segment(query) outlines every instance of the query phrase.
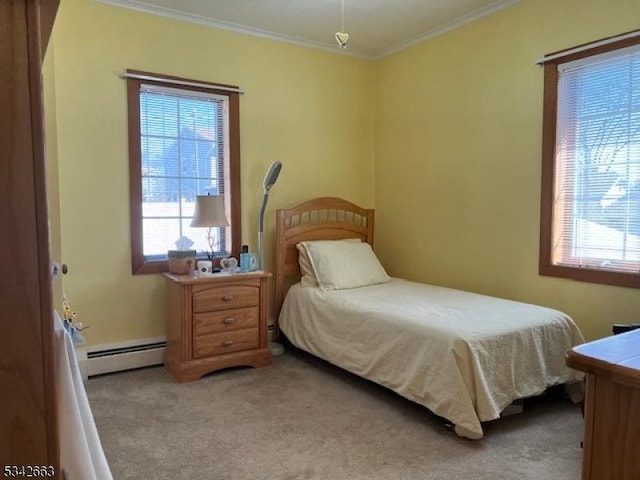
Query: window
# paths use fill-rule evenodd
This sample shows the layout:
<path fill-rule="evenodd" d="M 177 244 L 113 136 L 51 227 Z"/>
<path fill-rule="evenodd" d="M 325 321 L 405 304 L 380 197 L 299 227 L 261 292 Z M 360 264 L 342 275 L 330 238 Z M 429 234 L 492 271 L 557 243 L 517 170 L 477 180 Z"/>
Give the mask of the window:
<path fill-rule="evenodd" d="M 565 55 L 552 55 L 555 59 L 545 61 L 544 112 L 543 134 L 540 274 L 562 277 L 583 281 L 640 288 L 640 37 L 631 33 L 621 40 L 597 42 L 597 46 L 578 47 Z"/>
<path fill-rule="evenodd" d="M 193 247 L 202 257 L 209 248 L 206 237 L 208 229 L 190 227 L 196 196 L 210 194 L 224 196 L 229 226 L 215 228 L 216 246 L 214 255 L 220 258 L 233 254 L 238 256 L 241 242 L 240 224 L 239 90 L 234 87 L 128 70 L 126 74 L 128 95 L 132 269 L 133 273 L 156 273 L 168 270 L 167 251 L 176 249 L 175 241 L 184 236 L 194 242 Z"/>

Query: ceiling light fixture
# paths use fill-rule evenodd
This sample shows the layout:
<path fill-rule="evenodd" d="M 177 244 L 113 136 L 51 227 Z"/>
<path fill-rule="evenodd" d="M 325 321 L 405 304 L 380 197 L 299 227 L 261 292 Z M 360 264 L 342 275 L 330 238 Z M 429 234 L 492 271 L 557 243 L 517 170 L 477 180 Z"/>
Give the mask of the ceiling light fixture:
<path fill-rule="evenodd" d="M 343 49 L 347 49 L 347 44 L 349 40 L 349 34 L 344 31 L 344 0 L 341 1 L 342 7 L 342 16 L 341 31 L 335 33 L 335 38 L 338 44 L 339 48 Z"/>

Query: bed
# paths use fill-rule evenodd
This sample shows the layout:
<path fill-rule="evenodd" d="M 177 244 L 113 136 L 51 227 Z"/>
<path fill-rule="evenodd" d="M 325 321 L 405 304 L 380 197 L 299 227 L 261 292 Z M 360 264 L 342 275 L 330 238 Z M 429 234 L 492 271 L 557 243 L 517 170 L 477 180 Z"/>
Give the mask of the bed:
<path fill-rule="evenodd" d="M 277 247 L 275 281 L 276 315 L 274 334 L 277 339 L 282 333 L 291 344 L 337 366 L 388 388 L 451 422 L 459 436 L 475 440 L 483 437 L 482 423 L 499 418 L 504 409 L 517 400 L 541 394 L 550 386 L 564 384 L 573 401 L 581 400 L 583 374 L 566 367 L 565 351 L 584 342 L 581 332 L 569 316 L 555 309 L 389 277 L 373 252 L 374 211 L 338 198 L 324 197 L 305 202 L 293 208 L 277 210 Z"/>

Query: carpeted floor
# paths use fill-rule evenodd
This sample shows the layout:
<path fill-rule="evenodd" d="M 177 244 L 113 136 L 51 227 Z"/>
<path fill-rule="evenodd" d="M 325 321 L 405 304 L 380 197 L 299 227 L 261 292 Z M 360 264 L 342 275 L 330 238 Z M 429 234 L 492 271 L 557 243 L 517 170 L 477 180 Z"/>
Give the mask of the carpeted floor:
<path fill-rule="evenodd" d="M 178 384 L 161 366 L 91 378 L 85 385 L 106 455 L 116 480 L 132 479 L 283 480 L 287 479 L 340 480 L 470 480 L 576 480 L 580 479 L 582 420 L 580 408 L 556 393 L 525 401 L 524 413 L 484 424 L 485 438 L 478 441 L 463 440 L 446 428 L 442 420 L 416 404 L 299 351 L 290 352 L 274 359 L 274 366 L 262 369 L 240 368 L 210 374 L 193 383 Z"/>

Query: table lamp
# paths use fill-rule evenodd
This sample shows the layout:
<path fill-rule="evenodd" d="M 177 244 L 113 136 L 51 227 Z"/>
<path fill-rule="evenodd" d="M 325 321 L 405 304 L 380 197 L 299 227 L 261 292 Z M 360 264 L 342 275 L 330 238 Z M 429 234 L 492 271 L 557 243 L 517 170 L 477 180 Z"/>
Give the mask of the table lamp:
<path fill-rule="evenodd" d="M 197 195 L 194 213 L 190 226 L 195 227 L 204 227 L 208 228 L 207 233 L 207 240 L 210 250 L 206 252 L 208 259 L 213 262 L 214 258 L 216 237 L 214 235 L 213 229 L 216 227 L 224 227 L 229 225 L 225 212 L 224 201 L 224 196 L 202 195 Z"/>

